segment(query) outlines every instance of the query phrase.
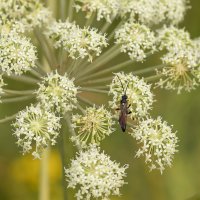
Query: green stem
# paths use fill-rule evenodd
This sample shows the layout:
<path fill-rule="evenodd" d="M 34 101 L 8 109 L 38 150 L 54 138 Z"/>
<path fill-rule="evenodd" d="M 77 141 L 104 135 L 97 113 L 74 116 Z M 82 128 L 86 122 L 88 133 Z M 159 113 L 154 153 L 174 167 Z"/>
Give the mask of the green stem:
<path fill-rule="evenodd" d="M 52 47 L 49 43 L 48 39 L 37 29 L 34 32 L 36 37 L 38 40 L 41 46 L 44 53 L 44 55 L 51 69 L 54 70 L 56 69 L 57 61 L 56 56 L 55 58 L 55 53 L 52 48 Z"/>
<path fill-rule="evenodd" d="M 119 45 L 115 45 L 109 49 L 94 61 L 93 63 L 89 64 L 85 70 L 82 70 L 82 73 L 78 74 L 77 78 L 79 78 L 91 72 L 96 70 L 104 64 L 106 63 L 115 57 L 120 53 L 121 53 L 120 47 Z M 86 66 L 80 66 L 83 68 Z"/>
<path fill-rule="evenodd" d="M 78 98 L 78 99 L 84 103 L 88 104 L 89 106 L 93 106 L 94 104 L 94 103 L 87 99 L 79 95 Z"/>
<path fill-rule="evenodd" d="M 114 37 L 116 30 L 120 28 L 120 27 L 124 22 L 122 19 L 121 21 L 113 30 L 109 35 L 108 37 L 108 41 L 112 40 Z"/>
<path fill-rule="evenodd" d="M 102 28 L 101 27 L 101 32 L 104 33 L 107 31 L 111 24 L 112 23 L 107 22 L 105 23 L 104 24 Z"/>
<path fill-rule="evenodd" d="M 38 79 L 41 79 L 42 75 L 42 74 L 37 71 L 36 70 L 32 68 L 29 72 L 31 73 L 29 74 L 31 74 Z"/>
<path fill-rule="evenodd" d="M 68 11 L 68 18 L 70 22 L 73 20 L 73 14 L 74 6 L 73 8 L 74 4 L 74 0 L 69 0 Z"/>
<path fill-rule="evenodd" d="M 47 149 L 44 149 L 42 157 L 40 164 L 40 181 L 39 196 L 39 200 L 48 200 L 50 199 L 49 192 L 49 180 L 48 175 L 49 169 L 48 171 L 49 167 L 48 165 L 49 157 L 49 147 L 45 148 Z"/>
<path fill-rule="evenodd" d="M 84 81 L 89 79 L 97 77 L 101 75 L 103 75 L 110 72 L 113 72 L 120 69 L 130 65 L 131 64 L 135 63 L 135 61 L 131 60 L 127 60 L 129 61 L 126 61 L 117 65 L 110 67 L 107 69 L 105 69 L 93 74 L 86 77 L 84 77 L 78 80 L 78 82 Z"/>
<path fill-rule="evenodd" d="M 103 81 L 103 83 L 111 81 L 113 77 L 111 76 L 109 77 L 96 79 L 94 80 L 90 80 L 83 83 L 83 85 L 87 84 L 85 85 L 89 84 L 93 84 L 102 83 Z"/>
<path fill-rule="evenodd" d="M 78 90 L 82 91 L 89 92 L 99 93 L 108 94 L 108 91 L 104 90 L 96 89 L 83 87 Z"/>
<path fill-rule="evenodd" d="M 4 118 L 0 120 L 0 124 L 4 123 L 9 122 L 15 119 L 17 114 L 15 114 Z"/>
<path fill-rule="evenodd" d="M 68 199 L 67 190 L 67 183 L 65 179 L 65 172 L 64 167 L 66 167 L 67 159 L 67 143 L 66 145 L 67 138 L 67 134 L 66 136 L 68 128 L 66 124 L 65 119 L 61 119 L 62 128 L 61 129 L 60 147 L 60 151 L 62 164 L 62 178 L 63 190 L 64 200 L 67 200 Z"/>
<path fill-rule="evenodd" d="M 65 115 L 64 117 L 66 121 L 69 128 L 70 133 L 71 131 L 72 136 L 76 136 L 76 134 L 74 130 L 71 125 L 72 122 L 71 121 L 69 115 Z M 81 148 L 81 146 L 79 145 L 77 147 L 79 151 Z M 79 105 L 78 106 L 79 108 Z"/>
<path fill-rule="evenodd" d="M 60 3 L 60 9 L 61 19 L 64 20 L 65 20 L 66 14 L 65 16 L 66 12 L 66 6 L 67 8 L 66 3 L 68 1 L 64 0 L 61 0 Z"/>
<path fill-rule="evenodd" d="M 3 91 L 8 94 L 17 95 L 31 95 L 36 91 L 34 90 L 20 90 L 22 91 L 18 90 L 14 90 L 4 89 Z"/>
<path fill-rule="evenodd" d="M 159 75 L 155 75 L 148 77 L 144 78 L 145 81 L 150 82 L 154 81 L 162 77 L 164 75 L 160 74 Z"/>
<path fill-rule="evenodd" d="M 133 72 L 134 75 L 138 75 L 151 72 L 157 70 L 155 69 L 159 69 L 162 68 L 166 65 L 162 64 L 160 65 L 149 67 L 139 70 Z"/>
<path fill-rule="evenodd" d="M 40 81 L 37 79 L 33 78 L 23 75 L 20 76 L 14 75 L 9 76 L 4 74 L 5 77 L 10 79 L 18 81 L 27 83 L 28 84 L 36 84 Z"/>
<path fill-rule="evenodd" d="M 96 13 L 93 12 L 90 17 L 86 20 L 85 26 L 87 27 L 91 26 L 95 18 L 96 14 Z"/>
<path fill-rule="evenodd" d="M 30 95 L 28 96 L 16 97 L 4 99 L 1 99 L 1 103 L 13 103 L 22 101 L 26 101 L 31 99 L 35 97 L 35 95 L 30 96 L 32 95 Z"/>

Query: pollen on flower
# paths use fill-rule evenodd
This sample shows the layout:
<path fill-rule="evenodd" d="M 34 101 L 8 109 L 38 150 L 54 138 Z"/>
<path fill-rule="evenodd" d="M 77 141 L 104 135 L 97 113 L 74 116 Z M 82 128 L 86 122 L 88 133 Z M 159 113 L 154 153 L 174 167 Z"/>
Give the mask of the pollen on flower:
<path fill-rule="evenodd" d="M 38 99 L 45 108 L 48 109 L 58 112 L 58 113 L 62 112 L 63 114 L 71 110 L 76 107 L 77 100 L 76 96 L 78 87 L 77 89 L 74 84 L 73 79 L 71 81 L 68 77 L 67 74 L 63 75 L 64 76 L 59 75 L 57 71 L 49 74 L 45 77 L 43 79 L 41 83 L 39 83 L 39 88 L 36 93 Z"/>
<path fill-rule="evenodd" d="M 60 22 L 54 22 L 50 25 L 49 25 L 47 30 L 45 34 L 52 40 L 55 48 L 62 48 L 66 51 L 68 52 L 69 56 L 73 59 L 83 58 L 88 57 L 88 61 L 92 61 L 94 55 L 98 56 L 102 53 L 102 48 L 107 46 L 107 41 L 106 36 L 102 34 L 97 32 L 97 29 L 93 28 L 81 28 L 77 25 L 75 23 L 71 23 L 67 21 L 63 22 L 59 21 Z"/>
<path fill-rule="evenodd" d="M 172 164 L 172 160 L 174 156 L 174 155 L 177 151 L 176 149 L 178 140 L 176 134 L 177 133 L 172 132 L 172 127 L 167 124 L 167 122 L 163 121 L 162 120 L 160 116 L 156 120 L 149 118 L 140 122 L 138 126 L 133 128 L 130 134 L 135 138 L 140 145 L 140 147 L 136 154 L 136 158 L 137 157 L 145 156 L 145 161 L 149 166 L 150 170 L 157 169 L 162 173 L 165 168 L 165 167 L 173 165 Z"/>
<path fill-rule="evenodd" d="M 39 104 L 35 106 L 33 105 L 26 107 L 26 109 L 19 112 L 16 117 L 16 121 L 13 125 L 14 129 L 14 133 L 12 133 L 16 136 L 17 140 L 17 143 L 22 149 L 23 154 L 27 153 L 31 151 L 32 151 L 32 155 L 36 158 L 41 158 L 41 154 L 44 148 L 45 148 L 49 145 L 55 145 L 56 141 L 57 136 L 58 138 L 60 127 L 61 127 L 60 122 L 60 118 L 55 115 L 55 114 L 50 112 L 46 110 Z"/>
<path fill-rule="evenodd" d="M 150 31 L 150 30 L 147 26 L 136 23 L 125 23 L 120 29 L 116 31 L 115 35 L 116 43 L 121 45 L 121 52 L 127 53 L 130 57 L 132 59 L 138 61 L 143 61 L 146 57 L 146 53 L 153 53 L 155 50 L 155 41 L 154 33 Z"/>
<path fill-rule="evenodd" d="M 114 17 L 116 17 L 119 12 L 120 8 L 120 0 L 99 0 L 75 0 L 76 5 L 75 6 L 77 10 L 81 10 L 86 12 L 88 14 L 85 16 L 89 17 L 94 13 L 96 12 L 97 14 L 97 19 L 98 21 L 104 18 L 109 22 L 111 22 Z"/>
<path fill-rule="evenodd" d="M 30 30 L 37 26 L 41 26 L 43 24 L 48 22 L 50 17 L 50 12 L 41 4 L 40 0 L 30 0 L 26 1 L 22 0 L 1 0 L 0 7 L 0 24 L 2 27 L 6 26 L 10 29 L 13 29 L 18 32 L 23 32 L 27 30 Z"/>
<path fill-rule="evenodd" d="M 185 13 L 188 8 L 188 0 L 136 0 L 124 0 L 122 1 L 121 2 L 121 16 L 124 17 L 128 15 L 130 20 L 132 21 L 136 21 L 136 20 L 143 24 L 149 25 L 150 26 L 158 24 L 165 22 L 172 24 L 177 24 L 183 20 Z"/>
<path fill-rule="evenodd" d="M 150 110 L 153 103 L 153 95 L 151 91 L 151 85 L 147 84 L 143 79 L 139 79 L 138 77 L 133 75 L 132 73 L 126 74 L 122 72 L 120 73 L 116 73 L 114 77 L 110 86 L 110 90 L 109 94 L 113 96 L 113 99 L 109 103 L 112 109 L 115 109 L 119 107 L 120 101 L 122 96 L 126 91 L 126 94 L 128 98 L 128 104 L 130 104 L 129 110 L 131 111 L 130 117 L 134 119 L 135 118 L 145 117 L 148 113 L 149 109 Z"/>
<path fill-rule="evenodd" d="M 111 161 L 109 156 L 103 153 L 101 153 L 98 147 L 92 145 L 87 151 L 80 151 L 74 160 L 72 160 L 71 165 L 68 169 L 65 169 L 65 172 L 68 183 L 68 187 L 75 189 L 77 186 L 78 191 L 75 196 L 76 196 L 77 200 L 82 200 L 82 199 L 86 200 L 95 199 L 104 199 L 109 200 L 111 195 L 120 195 L 119 189 L 125 184 L 123 179 L 126 175 L 125 170 L 129 167 L 126 165 L 122 167 L 117 163 L 115 161 Z"/>
<path fill-rule="evenodd" d="M 198 74 L 199 54 L 198 49 L 195 44 L 190 38 L 188 33 L 182 29 L 178 29 L 174 27 L 168 27 L 170 28 L 165 27 L 164 29 L 159 31 L 160 40 L 158 40 L 160 43 L 160 49 L 163 50 L 163 49 L 167 51 L 161 58 L 164 65 L 163 69 L 157 70 L 157 74 L 161 75 L 160 80 L 155 85 L 166 89 L 172 90 L 176 90 L 179 94 L 182 90 L 189 91 L 193 89 L 198 85 L 199 79 Z"/>
<path fill-rule="evenodd" d="M 1 33 L 0 36 L 0 64 L 1 62 L 0 69 L 1 69 L 3 73 L 5 73 L 9 75 L 13 74 L 20 75 L 25 72 L 29 70 L 33 67 L 35 67 L 35 62 L 37 58 L 36 53 L 36 49 L 27 38 L 20 36 L 17 33 L 11 32 L 9 34 Z"/>
<path fill-rule="evenodd" d="M 114 130 L 112 127 L 113 123 L 114 124 L 111 113 L 106 110 L 103 106 L 96 108 L 95 106 L 91 107 L 88 107 L 85 111 L 83 115 L 81 115 L 77 114 L 72 116 L 72 126 L 77 134 L 76 136 L 72 136 L 72 141 L 84 148 L 85 147 L 86 147 L 90 144 L 99 144 L 101 140 L 102 140 L 106 137 L 104 136 L 109 136 Z"/>

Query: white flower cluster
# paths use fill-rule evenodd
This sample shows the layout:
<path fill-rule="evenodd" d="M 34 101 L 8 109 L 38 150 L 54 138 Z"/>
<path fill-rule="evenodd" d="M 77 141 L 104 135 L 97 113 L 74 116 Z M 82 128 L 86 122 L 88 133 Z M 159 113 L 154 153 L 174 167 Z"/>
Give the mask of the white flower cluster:
<path fill-rule="evenodd" d="M 198 85 L 199 79 L 196 73 L 199 70 L 197 69 L 199 62 L 199 53 L 198 49 L 195 44 L 190 38 L 189 33 L 181 29 L 175 27 L 171 26 L 169 27 L 165 27 L 159 31 L 159 38 L 158 36 L 159 46 L 160 50 L 165 50 L 168 52 L 162 56 L 161 59 L 165 67 L 157 71 L 158 74 L 163 75 L 159 81 L 156 85 L 162 88 L 176 90 L 179 94 L 183 90 L 188 91 L 192 90 Z"/>
<path fill-rule="evenodd" d="M 57 71 L 51 73 L 46 76 L 48 77 L 44 77 L 41 83 L 39 83 L 39 88 L 36 93 L 37 94 L 37 98 L 44 107 L 48 110 L 52 110 L 55 112 L 60 113 L 60 112 L 64 114 L 65 113 L 71 110 L 76 107 L 77 100 L 76 96 L 77 92 L 77 87 L 75 87 L 73 80 L 70 80 L 67 76 L 67 74 L 63 75 L 64 76 L 59 75 Z"/>
<path fill-rule="evenodd" d="M 185 12 L 188 7 L 188 0 L 137 0 L 121 0 L 121 14 L 123 17 L 129 14 L 129 19 L 132 21 L 136 21 L 136 20 L 143 24 L 150 25 L 150 26 L 158 24 L 165 22 L 173 24 L 177 24 L 181 21 L 183 20 Z"/>
<path fill-rule="evenodd" d="M 166 166 L 171 166 L 174 155 L 177 151 L 176 149 L 178 140 L 176 136 L 176 133 L 172 132 L 172 128 L 164 121 L 159 117 L 155 120 L 151 119 L 147 119 L 140 122 L 139 125 L 132 129 L 132 133 L 131 134 L 138 142 L 141 146 L 139 150 L 137 151 L 136 156 L 137 157 L 145 156 L 145 162 L 150 165 L 149 166 L 150 170 L 157 169 L 159 169 L 161 173 L 162 173 Z"/>
<path fill-rule="evenodd" d="M 97 19 L 98 21 L 104 18 L 109 22 L 111 22 L 114 17 L 119 13 L 120 5 L 120 1 L 118 0 L 81 0 L 75 0 L 76 6 L 75 6 L 77 10 L 81 10 L 87 12 L 87 17 L 89 17 L 94 13 L 96 12 L 97 14 Z"/>
<path fill-rule="evenodd" d="M 120 29 L 116 31 L 115 35 L 116 43 L 121 45 L 121 51 L 128 54 L 129 55 L 131 59 L 138 61 L 143 61 L 146 57 L 146 53 L 153 53 L 155 50 L 155 42 L 156 40 L 154 34 L 147 26 L 136 23 L 125 23 Z"/>
<path fill-rule="evenodd" d="M 36 106 L 32 105 L 28 107 L 24 110 L 19 112 L 17 116 L 16 117 L 16 121 L 13 125 L 15 129 L 13 134 L 17 137 L 17 144 L 21 147 L 23 148 L 23 154 L 26 153 L 30 152 L 32 149 L 34 145 L 35 147 L 32 154 L 35 158 L 40 158 L 41 156 L 42 150 L 48 146 L 49 145 L 53 145 L 57 142 L 55 140 L 59 134 L 60 126 L 61 128 L 60 122 L 60 118 L 55 115 L 54 113 L 44 110 L 44 109 L 40 104 L 36 105 Z"/>
<path fill-rule="evenodd" d="M 77 133 L 77 135 L 71 138 L 76 144 L 81 146 L 82 147 L 86 147 L 90 144 L 99 144 L 101 140 L 102 140 L 106 137 L 104 136 L 109 136 L 114 130 L 112 127 L 114 123 L 112 119 L 112 114 L 106 110 L 103 106 L 96 108 L 94 105 L 93 107 L 89 107 L 86 109 L 84 114 L 82 115 L 77 114 L 72 116 L 72 126 L 75 130 Z"/>
<path fill-rule="evenodd" d="M 128 97 L 128 104 L 130 104 L 129 111 L 131 111 L 130 116 L 132 118 L 144 117 L 149 114 L 148 113 L 149 109 L 150 110 L 153 103 L 153 95 L 151 91 L 151 85 L 147 84 L 143 79 L 139 79 L 138 77 L 133 75 L 132 73 L 126 74 L 125 75 L 122 71 L 121 73 L 116 73 L 114 77 L 110 86 L 110 92 L 109 92 L 113 97 L 112 101 L 110 102 L 109 102 L 112 109 L 115 109 L 119 107 L 119 104 L 125 92 Z"/>
<path fill-rule="evenodd" d="M 0 36 L 0 64 L 1 62 L 0 68 L 2 72 L 7 74 L 9 75 L 13 74 L 20 75 L 24 72 L 28 71 L 29 70 L 33 67 L 35 67 L 35 62 L 37 58 L 36 53 L 36 49 L 27 38 L 20 36 L 17 33 L 11 32 L 9 34 L 1 33 Z"/>
<path fill-rule="evenodd" d="M 102 48 L 107 46 L 107 41 L 106 36 L 102 34 L 97 32 L 97 29 L 91 28 L 86 28 L 86 27 L 82 29 L 77 25 L 74 24 L 67 21 L 63 22 L 59 21 L 61 22 L 54 22 L 49 26 L 47 32 L 46 30 L 46 35 L 53 41 L 55 48 L 62 48 L 66 51 L 67 51 L 70 57 L 74 59 L 83 58 L 87 57 L 90 62 L 92 61 L 94 55 L 98 56 L 102 53 Z"/>
<path fill-rule="evenodd" d="M 26 0 L 28 1 L 20 0 L 1 0 L 0 5 L 0 22 L 1 28 L 13 29 L 18 32 L 23 32 L 27 30 L 29 30 L 36 26 L 40 26 L 44 23 L 48 22 L 50 17 L 50 12 L 41 4 L 39 0 Z"/>
<path fill-rule="evenodd" d="M 65 170 L 66 177 L 68 182 L 68 187 L 73 188 L 77 186 L 78 190 L 76 194 L 77 200 L 82 200 L 82 199 L 86 200 L 95 199 L 102 199 L 109 200 L 109 196 L 114 195 L 120 195 L 119 188 L 123 186 L 125 183 L 123 179 L 126 175 L 125 171 L 128 166 L 121 167 L 118 163 L 110 160 L 110 157 L 103 153 L 100 153 L 100 149 L 92 145 L 87 151 L 81 151 L 72 162 L 70 168 Z"/>

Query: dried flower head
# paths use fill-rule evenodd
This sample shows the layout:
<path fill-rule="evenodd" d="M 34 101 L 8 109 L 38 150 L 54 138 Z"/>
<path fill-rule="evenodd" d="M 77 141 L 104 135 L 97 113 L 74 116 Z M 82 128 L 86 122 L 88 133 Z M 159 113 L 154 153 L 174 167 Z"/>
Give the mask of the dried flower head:
<path fill-rule="evenodd" d="M 32 105 L 28 107 L 27 106 L 25 110 L 19 112 L 17 116 L 16 117 L 16 121 L 13 125 L 15 129 L 13 134 L 17 137 L 17 143 L 23 150 L 23 154 L 30 152 L 33 148 L 35 148 L 33 151 L 32 155 L 36 158 L 40 158 L 41 156 L 42 150 L 48 146 L 49 145 L 55 145 L 56 141 L 55 140 L 59 134 L 59 130 L 61 126 L 60 123 L 60 118 L 55 116 L 55 114 L 43 109 L 43 107 L 39 104 L 37 105 Z"/>
<path fill-rule="evenodd" d="M 46 78 L 45 76 L 40 84 L 39 82 L 39 88 L 36 93 L 38 99 L 45 108 L 48 109 L 55 111 L 59 113 L 62 112 L 64 115 L 64 113 L 69 111 L 76 107 L 75 105 L 77 102 L 76 96 L 77 92 L 77 87 L 75 87 L 73 80 L 74 79 L 70 80 L 66 74 L 62 76 L 58 74 L 57 70 L 56 72 L 49 73 Z"/>
<path fill-rule="evenodd" d="M 138 61 L 142 61 L 146 58 L 146 54 L 151 52 L 152 54 L 155 50 L 155 40 L 154 33 L 150 31 L 150 30 L 147 26 L 136 23 L 125 23 L 120 29 L 116 31 L 115 35 L 116 43 L 121 45 L 121 52 L 127 53 L 130 57 L 132 59 Z"/>
<path fill-rule="evenodd" d="M 173 90 L 177 90 L 179 94 L 182 90 L 189 91 L 193 89 L 198 85 L 199 79 L 197 75 L 197 68 L 199 61 L 199 54 L 198 49 L 190 38 L 189 34 L 182 29 L 178 29 L 174 27 L 165 28 L 159 32 L 160 40 L 160 49 L 163 50 L 163 49 L 167 51 L 161 58 L 162 62 L 166 66 L 156 72 L 161 76 L 160 80 L 155 84 L 162 88 Z"/>
<path fill-rule="evenodd" d="M 76 23 L 71 23 L 67 21 L 63 22 L 59 21 L 61 22 L 54 22 L 49 26 L 47 32 L 46 30 L 46 35 L 53 41 L 55 49 L 56 48 L 62 48 L 66 51 L 67 51 L 70 57 L 74 59 L 83 58 L 87 57 L 90 62 L 92 61 L 94 55 L 98 56 L 102 53 L 102 48 L 107 46 L 106 36 L 102 34 L 97 32 L 97 29 L 93 28 L 88 28 L 86 27 L 82 29 L 77 25 L 74 24 Z"/>
<path fill-rule="evenodd" d="M 140 147 L 136 154 L 136 158 L 137 157 L 145 156 L 145 161 L 149 166 L 150 170 L 157 169 L 159 169 L 161 173 L 162 173 L 166 166 L 171 166 L 174 155 L 177 151 L 176 149 L 178 140 L 176 134 L 177 133 L 172 132 L 172 128 L 164 121 L 162 121 L 161 117 L 156 118 L 158 119 L 147 119 L 140 122 L 138 126 L 133 129 L 131 134 L 137 141 L 141 146 Z"/>
<path fill-rule="evenodd" d="M 136 21 L 136 20 L 143 24 L 149 25 L 150 26 L 158 24 L 165 22 L 172 24 L 177 24 L 183 20 L 186 9 L 187 11 L 188 5 L 188 0 L 137 0 L 123 0 L 121 6 L 121 13 L 122 17 L 124 17 L 129 14 L 129 19 L 132 21 Z"/>
<path fill-rule="evenodd" d="M 13 74 L 20 75 L 25 72 L 29 70 L 33 67 L 35 67 L 35 62 L 37 58 L 36 53 L 36 47 L 31 44 L 30 40 L 24 37 L 20 36 L 17 33 L 11 32 L 9 34 L 1 33 L 0 36 L 0 64 L 1 62 L 0 69 L 1 69 L 3 73 L 5 73 L 9 75 Z"/>
<path fill-rule="evenodd" d="M 18 32 L 24 32 L 25 30 L 29 30 L 36 26 L 40 26 L 48 21 L 49 21 L 50 16 L 50 12 L 41 4 L 39 0 L 26 0 L 28 1 L 20 0 L 1 0 L 0 7 L 0 25 L 4 27 L 5 26 L 9 29 L 13 29 Z"/>
<path fill-rule="evenodd" d="M 81 0 L 75 0 L 76 5 L 76 9 L 79 10 L 81 9 L 82 11 L 87 12 L 86 16 L 89 17 L 94 13 L 96 12 L 97 14 L 97 21 L 98 21 L 104 18 L 109 22 L 111 22 L 118 13 L 120 8 L 120 1 L 118 0 Z"/>
<path fill-rule="evenodd" d="M 119 188 L 123 186 L 125 183 L 123 179 L 126 175 L 125 171 L 128 166 L 121 167 L 118 163 L 110 160 L 110 157 L 103 153 L 100 153 L 100 149 L 94 146 L 90 146 L 90 148 L 86 151 L 81 151 L 72 162 L 70 168 L 65 170 L 66 177 L 68 182 L 68 187 L 73 188 L 77 187 L 78 191 L 76 195 L 77 200 L 82 200 L 80 199 L 89 200 L 94 198 L 97 199 L 102 199 L 109 200 L 109 196 L 114 195 L 120 195 Z"/>
<path fill-rule="evenodd" d="M 130 117 L 132 118 L 145 117 L 148 113 L 149 109 L 150 110 L 153 103 L 153 95 L 151 91 L 151 85 L 145 83 L 143 79 L 139 79 L 138 77 L 133 75 L 132 73 L 126 74 L 122 72 L 120 73 L 116 73 L 114 77 L 110 86 L 110 92 L 109 92 L 113 97 L 112 101 L 110 102 L 109 102 L 112 109 L 114 109 L 118 108 L 122 97 L 123 96 L 125 91 L 128 98 L 128 104 L 130 104 L 129 110 L 131 111 Z"/>
<path fill-rule="evenodd" d="M 89 107 L 86 109 L 84 114 L 82 115 L 77 114 L 72 116 L 72 126 L 75 130 L 77 134 L 76 136 L 72 136 L 72 141 L 73 141 L 78 145 L 85 147 L 89 144 L 99 144 L 101 140 L 102 140 L 107 136 L 111 134 L 114 130 L 112 126 L 114 123 L 112 119 L 112 114 L 106 110 L 103 106 L 96 108 L 94 105 L 93 107 Z"/>

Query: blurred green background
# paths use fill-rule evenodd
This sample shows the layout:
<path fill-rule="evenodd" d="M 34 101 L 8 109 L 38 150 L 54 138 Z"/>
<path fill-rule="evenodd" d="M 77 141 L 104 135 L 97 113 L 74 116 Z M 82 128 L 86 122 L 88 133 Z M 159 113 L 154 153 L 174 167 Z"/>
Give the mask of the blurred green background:
<path fill-rule="evenodd" d="M 144 160 L 134 158 L 134 154 L 137 148 L 134 140 L 128 135 L 119 130 L 104 141 L 102 147 L 112 158 L 123 164 L 128 163 L 129 165 L 127 180 L 128 184 L 123 187 L 122 192 L 123 196 L 112 199 L 115 200 L 200 200 L 200 102 L 200 88 L 190 93 L 185 93 L 178 95 L 173 92 L 161 90 L 155 90 L 156 100 L 152 114 L 154 117 L 161 115 L 165 120 L 174 125 L 174 130 L 176 130 L 179 138 L 179 153 L 176 154 L 172 168 L 168 168 L 162 176 L 158 171 L 150 173 L 144 164 Z M 22 156 L 16 144 L 16 141 L 12 134 L 10 123 L 0 124 L 0 200 L 34 200 L 38 199 L 39 188 L 40 162 L 33 159 L 31 155 Z M 50 151 L 49 168 L 50 200 L 62 200 L 61 160 L 58 150 L 58 145 Z M 191 0 L 192 9 L 188 10 L 187 14 L 184 21 L 181 26 L 186 28 L 191 34 L 192 38 L 200 36 L 200 0 Z M 21 110 L 25 105 L 21 103 L 13 104 L 0 104 L 0 117 L 14 113 L 15 110 Z M 68 147 L 70 157 L 74 154 L 74 150 L 70 152 L 70 147 Z M 74 194 L 69 189 L 69 196 Z"/>

